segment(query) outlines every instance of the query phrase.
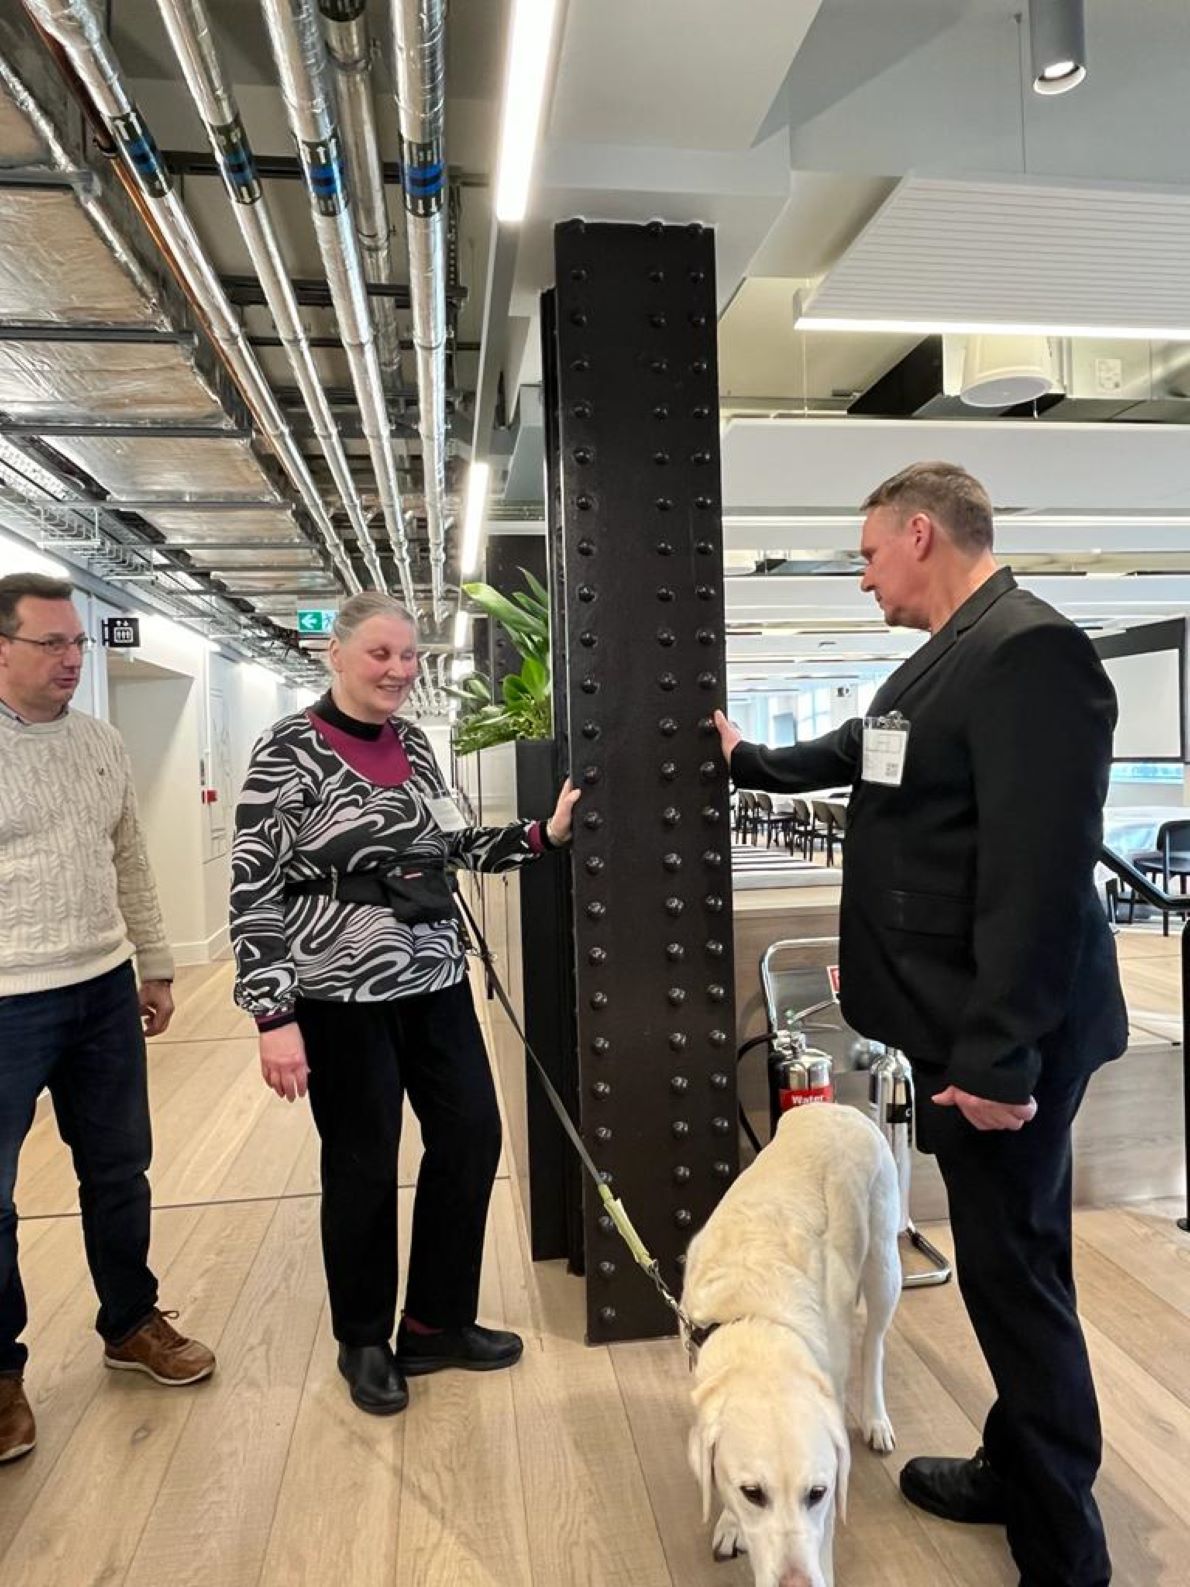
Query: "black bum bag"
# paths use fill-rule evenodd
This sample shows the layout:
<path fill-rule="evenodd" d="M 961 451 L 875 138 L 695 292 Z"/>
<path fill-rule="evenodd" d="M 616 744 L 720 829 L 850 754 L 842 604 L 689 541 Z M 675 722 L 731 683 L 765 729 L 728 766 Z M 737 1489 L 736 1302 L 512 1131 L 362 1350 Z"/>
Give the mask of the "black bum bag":
<path fill-rule="evenodd" d="M 343 903 L 364 904 L 388 908 L 400 922 L 409 925 L 439 923 L 457 918 L 452 880 L 444 868 L 429 865 L 397 867 L 385 872 L 369 871 L 338 873 L 285 884 L 285 897 L 324 896 Z"/>

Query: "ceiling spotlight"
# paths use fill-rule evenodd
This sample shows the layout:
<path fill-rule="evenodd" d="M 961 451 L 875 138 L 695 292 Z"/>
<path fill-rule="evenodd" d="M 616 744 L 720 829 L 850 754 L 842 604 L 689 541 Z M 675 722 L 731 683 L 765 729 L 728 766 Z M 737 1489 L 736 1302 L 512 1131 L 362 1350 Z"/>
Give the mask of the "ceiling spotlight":
<path fill-rule="evenodd" d="M 1034 91 L 1043 95 L 1058 95 L 1077 87 L 1087 76 L 1086 57 L 1084 0 L 1029 0 L 1029 28 Z"/>

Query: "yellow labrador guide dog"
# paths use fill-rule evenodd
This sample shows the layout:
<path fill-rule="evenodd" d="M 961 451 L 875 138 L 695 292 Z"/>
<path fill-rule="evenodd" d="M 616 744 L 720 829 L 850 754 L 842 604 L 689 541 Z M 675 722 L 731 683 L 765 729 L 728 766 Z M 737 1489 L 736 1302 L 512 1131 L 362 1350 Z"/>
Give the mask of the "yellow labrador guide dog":
<path fill-rule="evenodd" d="M 710 1329 L 698 1353 L 693 1396 L 697 1419 L 688 1443 L 691 1465 L 702 1486 L 704 1522 L 716 1496 L 722 1507 L 713 1535 L 716 1558 L 747 1552 L 757 1587 L 833 1587 L 832 1543 L 835 1515 L 844 1516 L 850 1451 L 843 1419 L 853 1324 L 860 1295 L 867 1311 L 862 1350 L 861 1428 L 870 1448 L 885 1454 L 895 1445 L 883 1395 L 884 1340 L 900 1294 L 901 1270 L 897 1241 L 901 1215 L 898 1177 L 889 1145 L 870 1119 L 850 1107 L 819 1103 L 786 1111 L 773 1140 L 732 1186 L 688 1249 L 683 1307 L 700 1336 Z"/>

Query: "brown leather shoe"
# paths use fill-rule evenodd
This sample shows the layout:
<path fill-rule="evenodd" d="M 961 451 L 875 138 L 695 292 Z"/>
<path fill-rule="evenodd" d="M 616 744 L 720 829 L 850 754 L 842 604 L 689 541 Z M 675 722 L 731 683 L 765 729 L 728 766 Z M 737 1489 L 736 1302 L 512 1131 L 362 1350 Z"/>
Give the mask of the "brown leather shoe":
<path fill-rule="evenodd" d="M 35 1421 L 19 1375 L 0 1375 L 0 1463 L 16 1460 L 33 1449 L 36 1441 Z"/>
<path fill-rule="evenodd" d="M 197 1341 L 186 1338 L 171 1326 L 170 1320 L 178 1316 L 177 1312 L 155 1310 L 149 1321 L 119 1345 L 105 1344 L 104 1365 L 113 1369 L 143 1371 L 163 1385 L 179 1386 L 192 1384 L 211 1376 L 216 1364 L 213 1352 Z"/>

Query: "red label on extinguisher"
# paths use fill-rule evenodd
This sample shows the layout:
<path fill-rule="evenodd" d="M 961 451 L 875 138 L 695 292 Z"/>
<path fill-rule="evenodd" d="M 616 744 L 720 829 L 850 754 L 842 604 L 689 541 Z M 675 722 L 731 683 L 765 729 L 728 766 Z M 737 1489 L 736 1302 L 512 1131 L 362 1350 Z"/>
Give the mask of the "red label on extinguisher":
<path fill-rule="evenodd" d="M 782 1088 L 779 1092 L 779 1104 L 781 1111 L 806 1104 L 820 1102 L 834 1102 L 833 1085 L 829 1083 L 823 1086 L 813 1087 L 796 1091 Z"/>

